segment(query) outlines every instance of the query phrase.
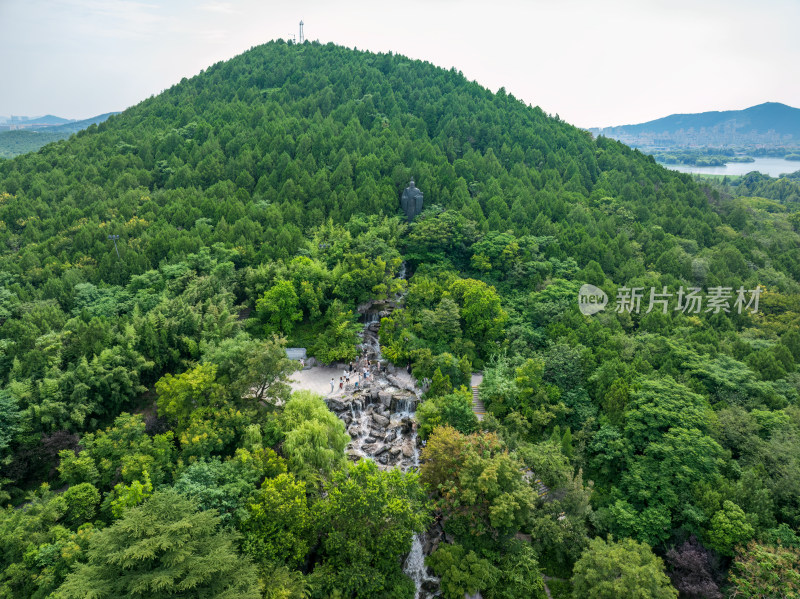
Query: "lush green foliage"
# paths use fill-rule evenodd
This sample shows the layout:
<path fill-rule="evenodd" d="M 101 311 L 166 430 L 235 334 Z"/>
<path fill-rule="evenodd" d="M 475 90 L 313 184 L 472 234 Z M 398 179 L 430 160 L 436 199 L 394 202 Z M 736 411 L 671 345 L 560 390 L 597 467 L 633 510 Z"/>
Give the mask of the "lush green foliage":
<path fill-rule="evenodd" d="M 321 549 L 323 563 L 315 571 L 313 575 L 320 589 L 329 593 L 338 592 L 343 596 L 364 597 L 374 596 L 399 597 L 407 594 L 409 580 L 403 576 L 399 558 L 410 551 L 413 534 L 422 531 L 429 522 L 425 506 L 426 500 L 415 474 L 403 474 L 399 470 L 381 471 L 372 461 L 362 461 L 348 469 L 337 471 L 325 489 L 325 500 L 316 505 L 316 516 L 322 535 Z"/>
<path fill-rule="evenodd" d="M 0 497 L 13 506 L 0 513 L 0 597 L 46 597 L 59 589 L 72 595 L 125 582 L 108 558 L 138 542 L 122 529 L 141 521 L 161 535 L 165 517 L 198 523 L 202 540 L 179 548 L 186 564 L 200 564 L 210 547 L 225 549 L 219 577 L 198 566 L 198 585 L 226 584 L 225 572 L 246 569 L 241 583 L 267 597 L 408 597 L 413 593 L 400 565 L 414 533 L 429 524 L 428 498 L 451 543 L 443 542 L 430 559 L 449 596 L 477 588 L 487 597 L 540 596 L 540 572 L 585 584 L 638 568 L 648 574 L 640 596 L 672 596 L 657 558 L 694 537 L 693 544 L 670 562 L 676 587 L 717 591 L 726 569 L 736 589 L 759 585 L 761 551 L 783 564 L 800 531 L 800 188 L 795 177 L 772 180 L 756 175 L 706 186 L 618 143 L 586 134 L 501 91 L 492 93 L 457 73 L 394 55 L 362 53 L 330 45 L 272 43 L 254 48 L 63 142 L 0 164 Z M 359 304 L 396 299 L 402 292 L 404 304 L 382 320 L 379 334 L 384 357 L 430 383 L 418 416 L 425 446 L 420 476 L 345 464 L 346 429 L 317 396 L 289 393 L 286 345 L 305 347 L 325 364 L 357 356 Z M 616 297 L 616 288 L 763 287 L 758 313 L 661 311 L 617 312 L 611 307 L 590 317 L 578 312 L 576 294 L 586 281 Z M 398 196 L 412 174 L 425 195 L 425 209 L 410 225 L 399 215 Z M 485 371 L 481 394 L 489 414 L 478 424 L 463 392 L 474 369 Z M 704 584 L 690 584 L 692 555 L 702 555 Z M 159 515 L 152 510 L 169 495 L 175 507 Z M 42 481 L 69 485 L 57 494 Z M 589 541 L 611 533 L 620 542 Z M 119 258 L 108 235 L 118 235 Z"/>
<path fill-rule="evenodd" d="M 426 439 L 430 436 L 434 429 L 439 426 L 448 425 L 465 434 L 470 434 L 478 428 L 478 420 L 472 409 L 472 395 L 464 390 L 453 393 L 431 397 L 421 404 L 416 413 L 416 417 L 419 423 L 419 434 L 421 438 Z M 435 374 L 432 389 L 435 389 L 437 379 Z M 436 370 L 440 374 L 440 370 Z"/>
<path fill-rule="evenodd" d="M 64 598 L 107 597 L 179 597 L 258 598 L 255 568 L 235 552 L 234 535 L 218 531 L 218 519 L 211 511 L 197 511 L 192 503 L 173 492 L 156 494 L 141 506 L 133 508 L 121 519 L 92 537 L 87 551 L 88 563 L 82 564 L 68 576 L 57 595 Z"/>
<path fill-rule="evenodd" d="M 800 594 L 800 552 L 797 548 L 764 545 L 752 542 L 745 548 L 741 547 L 733 564 L 731 575 L 732 597 L 747 599 L 758 599 L 770 597 L 792 598 Z"/>
<path fill-rule="evenodd" d="M 629 539 L 618 542 L 596 538 L 589 545 L 575 565 L 573 579 L 573 598 L 608 599 L 623 597 L 635 597 L 643 599 L 677 599 L 677 591 L 673 588 L 664 572 L 664 566 L 662 560 L 653 554 L 648 546 Z"/>
<path fill-rule="evenodd" d="M 344 462 L 344 450 L 350 438 L 345 431 L 343 422 L 330 412 L 321 397 L 305 392 L 298 392 L 288 402 L 281 416 L 282 425 L 285 432 L 285 440 L 283 444 L 283 453 L 287 458 L 290 468 L 302 477 L 313 480 L 320 475 L 327 477 Z"/>

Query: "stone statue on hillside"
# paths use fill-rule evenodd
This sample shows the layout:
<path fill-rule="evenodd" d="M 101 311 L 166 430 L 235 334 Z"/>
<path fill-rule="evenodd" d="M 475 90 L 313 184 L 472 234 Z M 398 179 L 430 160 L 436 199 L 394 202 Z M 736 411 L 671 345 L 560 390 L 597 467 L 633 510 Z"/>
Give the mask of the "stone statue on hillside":
<path fill-rule="evenodd" d="M 423 205 L 423 193 L 416 187 L 412 176 L 408 186 L 403 192 L 400 199 L 401 207 L 407 217 L 408 222 L 411 222 L 415 216 L 421 213 Z"/>

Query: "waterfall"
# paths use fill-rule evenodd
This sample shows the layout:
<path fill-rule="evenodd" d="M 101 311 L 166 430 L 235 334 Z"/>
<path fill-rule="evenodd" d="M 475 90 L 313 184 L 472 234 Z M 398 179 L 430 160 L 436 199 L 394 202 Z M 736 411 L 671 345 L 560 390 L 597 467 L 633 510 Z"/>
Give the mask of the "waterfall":
<path fill-rule="evenodd" d="M 404 563 L 403 569 L 404 573 L 414 581 L 415 587 L 415 599 L 420 599 L 423 584 L 426 582 L 438 583 L 438 579 L 428 575 L 424 560 L 424 552 L 422 540 L 423 534 L 414 534 L 411 550 Z M 412 466 L 415 470 L 419 468 L 419 450 L 417 444 L 418 440 L 416 430 L 412 435 L 413 450 L 412 459 Z"/>
<path fill-rule="evenodd" d="M 364 380 L 360 389 L 350 392 L 329 406 L 341 418 L 349 417 L 347 431 L 351 438 L 347 453 L 351 460 L 366 459 L 375 461 L 380 468 L 399 468 L 405 471 L 418 469 L 420 464 L 417 432 L 413 420 L 413 414 L 421 397 L 421 390 L 412 382 L 406 381 L 403 376 L 381 372 L 380 366 L 382 358 L 378 335 L 381 317 L 390 315 L 392 310 L 402 304 L 405 293 L 399 293 L 395 300 L 372 301 L 359 305 L 358 312 L 362 315 L 364 324 L 361 335 L 359 368 L 363 368 L 363 360 L 367 359 L 379 365 L 373 369 L 368 380 Z M 413 536 L 411 550 L 403 564 L 403 572 L 415 582 L 415 599 L 429 598 L 438 586 L 438 579 L 428 575 L 424 560 L 425 542 L 425 532 Z M 402 262 L 397 277 L 403 280 L 406 276 L 406 263 Z"/>
<path fill-rule="evenodd" d="M 411 550 L 405 561 L 403 571 L 408 576 L 414 581 L 415 587 L 415 595 L 414 599 L 419 599 L 422 587 L 422 583 L 427 579 L 424 558 L 423 548 L 420 535 L 414 535 Z"/>
<path fill-rule="evenodd" d="M 406 263 L 407 262 L 403 261 L 400 266 L 397 276 L 398 279 L 406 279 Z"/>

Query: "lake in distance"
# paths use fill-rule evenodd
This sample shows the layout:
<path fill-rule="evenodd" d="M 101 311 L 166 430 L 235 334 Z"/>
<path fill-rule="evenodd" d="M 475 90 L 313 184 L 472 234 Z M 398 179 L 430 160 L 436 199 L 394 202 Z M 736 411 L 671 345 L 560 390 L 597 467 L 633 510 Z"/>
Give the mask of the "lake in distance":
<path fill-rule="evenodd" d="M 667 168 L 686 173 L 701 174 L 724 175 L 732 176 L 743 175 L 753 171 L 757 171 L 763 174 L 776 177 L 784 173 L 791 173 L 800 170 L 800 161 L 788 161 L 781 158 L 755 158 L 755 162 L 739 163 L 729 163 L 723 166 L 700 166 L 668 164 L 658 163 Z"/>

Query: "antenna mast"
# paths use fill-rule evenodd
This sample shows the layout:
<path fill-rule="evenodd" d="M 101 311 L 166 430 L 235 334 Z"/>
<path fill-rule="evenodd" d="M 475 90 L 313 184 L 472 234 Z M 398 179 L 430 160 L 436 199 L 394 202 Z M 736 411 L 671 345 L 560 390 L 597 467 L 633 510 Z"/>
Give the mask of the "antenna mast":
<path fill-rule="evenodd" d="M 304 22 L 301 20 L 299 23 L 299 43 L 302 44 L 304 43 L 304 34 L 303 30 Z"/>

